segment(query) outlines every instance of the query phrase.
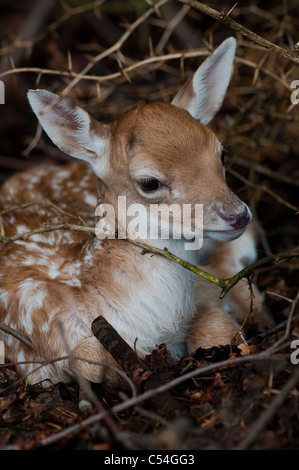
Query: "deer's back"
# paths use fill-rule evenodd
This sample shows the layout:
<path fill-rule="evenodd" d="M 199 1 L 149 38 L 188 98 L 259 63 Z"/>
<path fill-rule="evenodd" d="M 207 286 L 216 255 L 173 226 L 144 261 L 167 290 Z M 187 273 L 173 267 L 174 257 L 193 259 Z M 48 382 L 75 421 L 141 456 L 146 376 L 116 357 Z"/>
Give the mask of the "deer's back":
<path fill-rule="evenodd" d="M 74 162 L 60 167 L 43 165 L 35 167 L 24 172 L 16 174 L 7 181 L 0 189 L 0 211 L 8 213 L 3 215 L 3 222 L 5 226 L 5 236 L 11 236 L 18 232 L 20 226 L 26 226 L 30 230 L 41 225 L 37 224 L 50 223 L 58 217 L 60 212 L 45 204 L 39 204 L 42 202 L 48 200 L 60 207 L 63 211 L 68 212 L 75 216 L 79 216 L 94 224 L 94 213 L 96 205 L 97 185 L 95 176 L 87 164 L 80 162 Z M 20 208 L 11 212 L 10 210 L 15 208 Z M 28 206 L 32 203 L 36 203 L 36 205 Z M 22 207 L 25 205 L 29 207 Z"/>
<path fill-rule="evenodd" d="M 35 338 L 35 344 L 39 344 L 39 333 L 50 327 L 49 316 L 54 318 L 59 306 L 76 297 L 80 288 L 82 271 L 82 253 L 83 249 L 88 256 L 88 244 L 92 242 L 93 236 L 75 232 L 54 230 L 33 235 L 25 240 L 20 239 L 6 246 L 0 253 L 0 320 L 30 338 Z M 95 224 L 94 213 L 96 205 L 96 178 L 87 165 L 75 162 L 61 167 L 40 166 L 12 176 L 0 189 L 0 211 L 2 215 L 2 229 L 6 238 L 42 227 L 46 224 L 56 224 L 67 223 L 80 224 L 78 216 L 91 225 Z M 6 335 L 5 341 L 9 349 L 11 345 L 14 359 L 26 360 L 26 350 L 21 343 Z M 45 201 L 50 200 L 57 208 Z M 74 214 L 73 218 L 65 213 Z"/>

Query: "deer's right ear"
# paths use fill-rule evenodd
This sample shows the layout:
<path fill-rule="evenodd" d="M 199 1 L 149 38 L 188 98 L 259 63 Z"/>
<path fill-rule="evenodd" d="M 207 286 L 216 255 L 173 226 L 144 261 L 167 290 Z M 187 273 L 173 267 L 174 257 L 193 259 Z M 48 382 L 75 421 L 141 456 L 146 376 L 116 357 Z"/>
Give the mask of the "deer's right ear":
<path fill-rule="evenodd" d="M 221 106 L 224 99 L 227 88 L 229 84 L 236 48 L 236 41 L 233 37 L 229 37 L 204 61 L 195 73 L 192 78 L 188 80 L 173 99 L 172 104 L 187 110 L 195 119 L 206 125 L 211 121 Z"/>
<path fill-rule="evenodd" d="M 40 122 L 43 128 L 55 145 L 67 154 L 79 159 L 89 162 L 97 176 L 101 178 L 108 156 L 109 130 L 94 119 L 85 111 L 79 107 L 73 104 L 69 98 L 62 98 L 55 94 L 45 90 L 30 90 L 28 93 L 28 99 L 33 110 Z"/>

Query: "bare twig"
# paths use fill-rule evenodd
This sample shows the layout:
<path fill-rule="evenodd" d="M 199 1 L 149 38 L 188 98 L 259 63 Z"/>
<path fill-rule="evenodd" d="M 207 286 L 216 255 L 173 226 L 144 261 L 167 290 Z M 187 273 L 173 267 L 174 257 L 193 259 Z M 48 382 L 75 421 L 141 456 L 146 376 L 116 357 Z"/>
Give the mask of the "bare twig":
<path fill-rule="evenodd" d="M 289 319 L 286 320 L 276 325 L 272 328 L 256 335 L 246 340 L 247 344 L 250 345 L 256 344 L 261 342 L 262 340 L 268 336 L 270 336 L 276 334 L 286 328 L 289 323 Z M 299 318 L 299 314 L 291 318 L 291 320 L 290 325 L 291 325 Z M 269 351 L 270 347 L 268 350 Z"/>
<path fill-rule="evenodd" d="M 299 250 L 295 250 L 293 251 L 287 252 L 270 255 L 260 259 L 246 267 L 230 278 L 225 280 L 226 287 L 224 287 L 220 295 L 220 298 L 223 298 L 231 288 L 239 282 L 242 278 L 250 276 L 250 274 L 258 268 L 266 264 L 279 261 L 284 259 L 288 259 L 296 257 L 299 257 Z"/>
<path fill-rule="evenodd" d="M 99 54 L 92 59 L 81 71 L 65 88 L 62 92 L 60 96 L 67 96 L 68 94 L 85 75 L 93 68 L 95 64 L 99 62 L 106 57 L 120 50 L 122 46 L 130 36 L 136 28 L 146 20 L 152 13 L 156 12 L 158 8 L 167 3 L 170 0 L 160 0 L 152 7 L 147 10 L 140 16 L 130 25 L 126 29 L 122 36 L 116 43 Z M 43 109 L 42 113 L 48 112 L 51 108 L 57 104 L 57 100 L 54 100 Z"/>
<path fill-rule="evenodd" d="M 292 185 L 299 186 L 299 180 L 272 170 L 269 168 L 258 163 L 253 161 L 249 161 L 244 158 L 240 157 L 239 156 L 236 160 L 237 163 L 248 168 L 253 169 L 259 173 L 267 176 L 281 182 Z"/>
<path fill-rule="evenodd" d="M 271 351 L 275 351 L 282 345 L 284 345 L 289 338 L 290 336 L 291 326 L 293 322 L 294 315 L 296 307 L 299 301 L 299 289 L 297 293 L 297 294 L 292 303 L 289 315 L 287 320 L 285 323 L 285 331 L 282 337 L 276 341 L 273 345 L 268 348 L 269 353 L 273 352 Z"/>
<path fill-rule="evenodd" d="M 82 216 L 75 215 L 66 211 L 59 206 L 58 206 L 51 201 L 47 199 L 44 200 L 36 202 L 32 202 L 20 205 L 7 209 L 4 210 L 0 212 L 0 216 L 6 215 L 10 213 L 15 211 L 24 209 L 32 206 L 39 205 L 44 205 L 49 207 L 60 213 L 62 215 L 78 220 L 84 225 L 88 227 L 88 224 L 80 217 Z"/>
<path fill-rule="evenodd" d="M 257 34 L 245 27 L 230 18 L 228 14 L 224 12 L 219 12 L 206 5 L 195 0 L 177 0 L 180 2 L 190 6 L 215 19 L 225 24 L 234 30 L 240 33 L 244 36 L 248 38 L 252 41 L 262 46 L 268 50 L 277 54 L 299 65 L 298 53 L 289 51 L 281 47 L 276 45 Z"/>
<path fill-rule="evenodd" d="M 249 278 L 247 278 L 249 290 L 250 292 L 250 304 L 248 312 L 247 312 L 243 321 L 241 325 L 234 335 L 233 336 L 231 340 L 231 345 L 235 344 L 236 339 L 241 335 L 242 335 L 242 330 L 244 329 L 247 322 L 249 318 L 252 314 L 254 310 L 254 295 L 251 282 Z"/>
<path fill-rule="evenodd" d="M 244 450 L 249 448 L 254 442 L 258 437 L 260 433 L 268 424 L 287 398 L 290 392 L 296 387 L 299 382 L 299 367 L 294 368 L 294 372 L 289 380 L 283 387 L 278 395 L 276 395 L 271 404 L 265 410 L 257 421 L 250 430 L 246 437 L 242 440 L 236 448 L 238 450 Z"/>
<path fill-rule="evenodd" d="M 158 55 L 141 60 L 126 67 L 115 73 L 102 76 L 96 75 L 92 75 L 77 73 L 72 70 L 60 70 L 48 69 L 37 67 L 32 67 L 14 68 L 7 70 L 0 74 L 1 79 L 9 75 L 17 73 L 37 73 L 40 75 L 52 75 L 70 78 L 78 78 L 83 80 L 101 83 L 115 79 L 120 78 L 125 74 L 127 75 L 131 72 L 141 69 L 151 64 L 159 63 L 163 63 L 166 61 L 184 58 L 191 58 L 209 55 L 209 51 L 201 49 L 196 49 L 189 51 L 175 52 L 162 55 Z"/>
<path fill-rule="evenodd" d="M 155 55 L 136 62 L 123 68 L 119 71 L 111 74 L 101 75 L 86 74 L 78 73 L 72 70 L 64 70 L 50 69 L 38 67 L 14 67 L 8 70 L 3 71 L 0 75 L 0 79 L 2 79 L 9 75 L 23 73 L 37 73 L 39 78 L 43 75 L 49 75 L 58 76 L 75 79 L 76 78 L 98 84 L 118 79 L 124 76 L 124 75 L 128 77 L 133 72 L 141 73 L 148 70 L 148 65 L 162 64 L 168 61 L 180 59 L 184 59 L 209 56 L 210 51 L 202 49 L 194 49 L 186 51 L 178 51 L 160 55 Z M 286 90 L 290 91 L 290 86 L 288 82 L 267 68 L 263 67 L 260 69 L 264 74 L 279 82 Z M 255 62 L 236 56 L 236 63 L 243 64 L 255 69 L 259 66 Z M 285 113 L 282 117 L 286 118 Z"/>
<path fill-rule="evenodd" d="M 27 346 L 31 349 L 33 349 L 33 345 L 31 341 L 25 336 L 16 330 L 10 327 L 2 322 L 0 322 L 0 330 L 14 337 Z"/>
<path fill-rule="evenodd" d="M 299 207 L 298 207 L 287 201 L 273 191 L 268 188 L 264 185 L 259 185 L 247 179 L 234 170 L 230 169 L 228 169 L 229 173 L 230 173 L 250 187 L 252 187 L 256 189 L 260 189 L 274 198 L 279 202 L 295 212 L 299 212 Z"/>

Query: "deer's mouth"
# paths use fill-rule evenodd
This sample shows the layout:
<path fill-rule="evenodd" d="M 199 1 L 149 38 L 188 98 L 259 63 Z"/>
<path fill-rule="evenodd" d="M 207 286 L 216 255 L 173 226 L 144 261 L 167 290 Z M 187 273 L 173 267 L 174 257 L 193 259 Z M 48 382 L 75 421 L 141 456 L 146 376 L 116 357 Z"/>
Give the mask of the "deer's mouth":
<path fill-rule="evenodd" d="M 243 234 L 245 230 L 246 226 L 245 224 L 243 227 L 239 228 L 233 228 L 226 230 L 209 230 L 204 232 L 204 237 L 213 239 L 218 241 L 222 241 L 224 242 L 233 240 L 237 238 Z"/>

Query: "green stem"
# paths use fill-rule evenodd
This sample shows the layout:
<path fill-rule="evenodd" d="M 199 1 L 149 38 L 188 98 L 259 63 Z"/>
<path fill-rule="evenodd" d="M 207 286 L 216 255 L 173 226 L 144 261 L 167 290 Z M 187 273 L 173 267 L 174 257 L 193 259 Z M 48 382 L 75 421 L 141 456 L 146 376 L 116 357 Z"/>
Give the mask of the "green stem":
<path fill-rule="evenodd" d="M 221 293 L 219 298 L 223 298 L 230 289 L 239 282 L 242 278 L 250 276 L 254 270 L 268 263 L 281 261 L 281 260 L 295 257 L 299 257 L 299 250 L 294 250 L 289 252 L 284 252 L 268 256 L 260 259 L 244 268 L 240 271 L 230 278 L 224 280 L 226 284 Z"/>
<path fill-rule="evenodd" d="M 144 254 L 147 253 L 151 253 L 159 255 L 182 266 L 184 268 L 205 279 L 221 288 L 220 298 L 223 298 L 232 287 L 233 287 L 242 279 L 250 276 L 254 270 L 266 264 L 273 262 L 277 262 L 284 259 L 299 257 L 299 250 L 294 250 L 289 252 L 285 252 L 267 256 L 249 265 L 231 277 L 225 279 L 219 278 L 178 257 L 170 252 L 165 247 L 164 250 L 149 245 L 138 240 L 134 240 L 127 237 L 126 241 L 142 249 Z M 96 235 L 96 229 L 92 227 L 66 223 L 64 224 L 51 225 L 49 224 L 39 228 L 9 237 L 0 237 L 0 243 L 2 243 L 1 251 L 10 244 L 18 240 L 26 240 L 31 236 L 39 233 L 57 230 L 64 230 L 77 231 Z"/>
<path fill-rule="evenodd" d="M 183 260 L 167 250 L 165 247 L 164 250 L 148 245 L 137 240 L 134 240 L 127 238 L 127 241 L 143 249 L 143 253 L 152 253 L 160 255 L 180 265 L 186 269 L 207 280 L 213 283 L 222 288 L 226 288 L 226 280 L 222 279 L 210 274 L 194 265 L 184 260 Z"/>

